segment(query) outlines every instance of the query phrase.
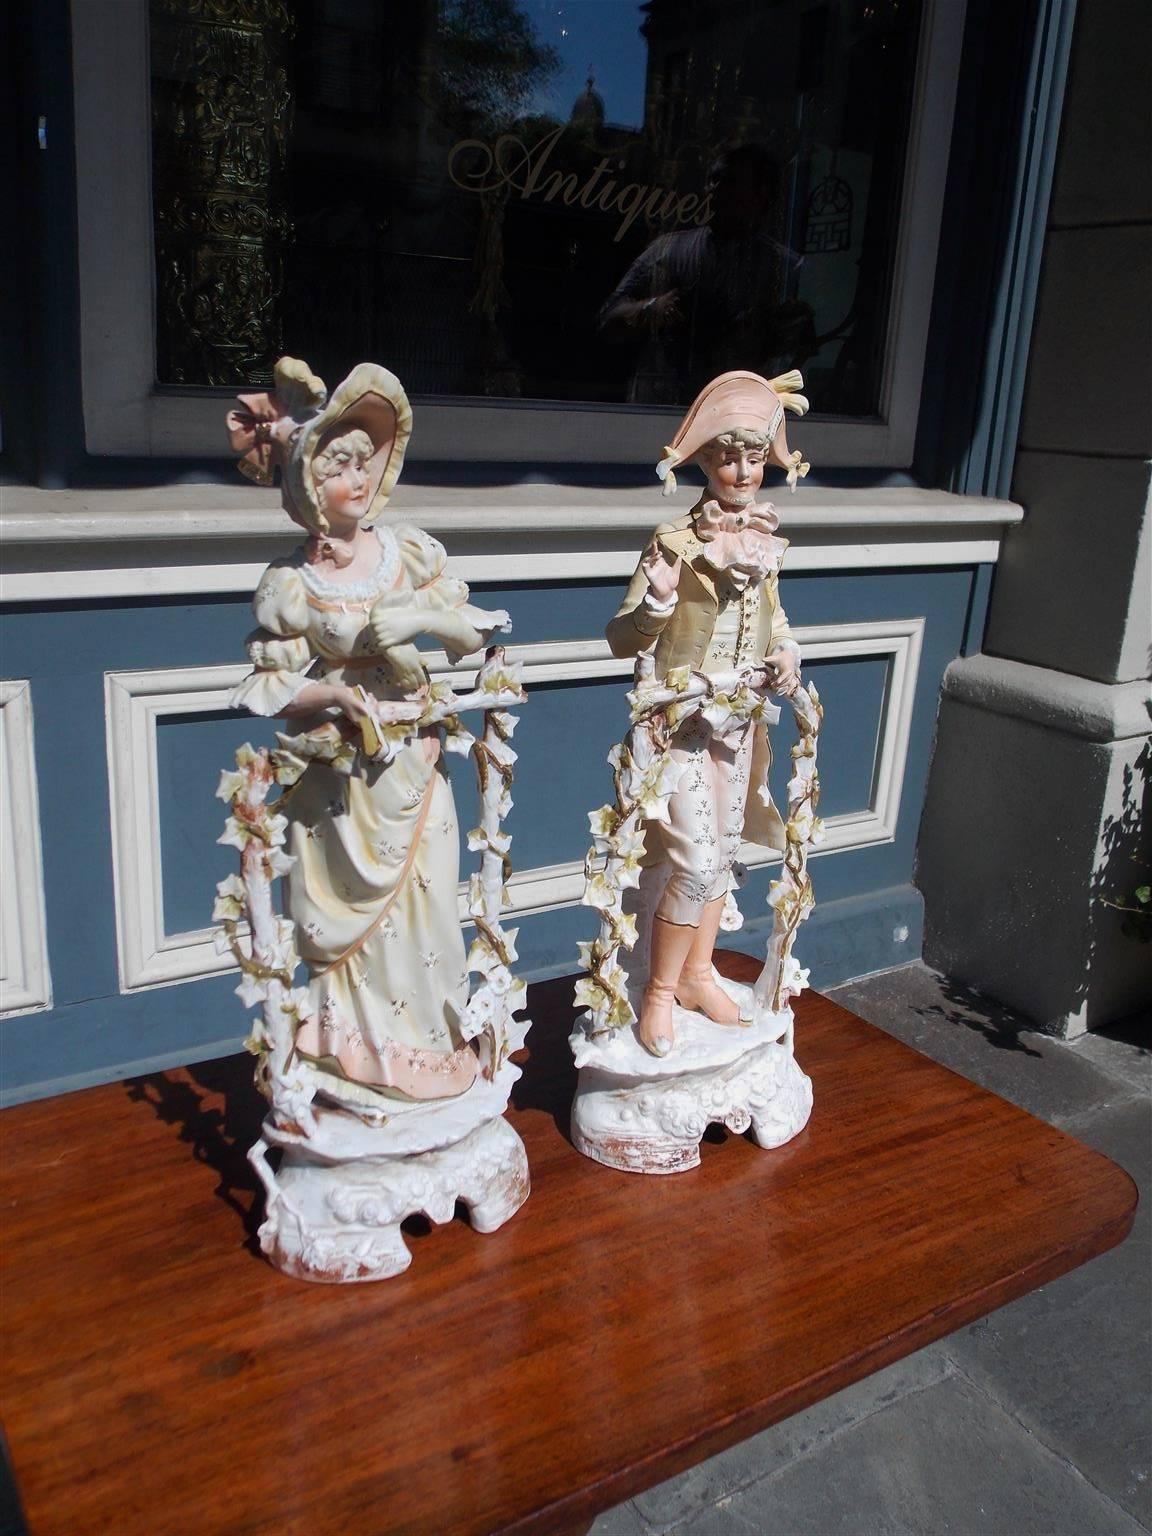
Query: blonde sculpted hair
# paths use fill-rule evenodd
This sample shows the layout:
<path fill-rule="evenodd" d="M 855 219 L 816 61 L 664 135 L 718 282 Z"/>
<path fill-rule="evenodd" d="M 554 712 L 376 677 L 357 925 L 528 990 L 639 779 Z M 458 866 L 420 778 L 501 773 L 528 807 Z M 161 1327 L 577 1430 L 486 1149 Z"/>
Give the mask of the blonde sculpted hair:
<path fill-rule="evenodd" d="M 710 453 L 724 452 L 735 448 L 741 448 L 766 452 L 772 442 L 773 434 L 765 430 L 742 428 L 737 428 L 714 437 L 708 445 L 705 452 Z"/>
<path fill-rule="evenodd" d="M 345 465 L 357 459 L 364 465 L 372 458 L 374 451 L 373 443 L 367 433 L 359 428 L 332 439 L 314 458 L 312 468 L 314 483 L 319 486 L 340 472 Z"/>

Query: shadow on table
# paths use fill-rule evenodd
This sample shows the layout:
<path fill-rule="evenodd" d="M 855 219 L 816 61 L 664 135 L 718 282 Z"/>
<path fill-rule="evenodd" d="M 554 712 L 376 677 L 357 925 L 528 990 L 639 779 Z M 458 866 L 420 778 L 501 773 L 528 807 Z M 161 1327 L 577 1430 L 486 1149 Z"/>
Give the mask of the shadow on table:
<path fill-rule="evenodd" d="M 240 1217 L 246 1234 L 246 1246 L 254 1255 L 260 1252 L 256 1234 L 263 1210 L 259 1182 L 247 1158 L 248 1148 L 257 1140 L 266 1108 L 252 1080 L 252 1058 L 245 1056 L 209 1061 L 129 1080 L 125 1085 L 130 1099 L 147 1104 L 163 1123 L 178 1128 L 180 1140 L 190 1147 L 194 1160 L 211 1168 L 220 1177 L 214 1193 Z"/>
<path fill-rule="evenodd" d="M 263 1210 L 262 1190 L 246 1154 L 259 1135 L 266 1107 L 252 1080 L 252 1058 L 238 1055 L 135 1078 L 125 1083 L 129 1099 L 149 1106 L 162 1122 L 177 1129 L 180 1141 L 190 1147 L 193 1159 L 211 1168 L 219 1177 L 214 1193 L 236 1213 L 244 1226 L 248 1251 L 260 1255 L 257 1233 Z M 512 1090 L 511 1103 L 516 1110 L 548 1112 L 564 1138 L 569 1139 L 569 1112 L 577 1077 L 567 1041 L 574 1017 L 571 976 L 536 984 L 529 989 L 528 1011 L 533 1023 L 525 1051 L 517 1055 L 523 1074 Z M 402 1225 L 407 1236 L 419 1239 L 431 1230 L 426 1218 L 414 1215 Z"/>
<path fill-rule="evenodd" d="M 0 1536 L 28 1536 L 28 1529 L 24 1516 L 20 1496 L 13 1472 L 6 1439 L 0 1429 Z"/>
<path fill-rule="evenodd" d="M 575 1019 L 576 1010 L 573 1000 L 574 977 L 567 976 L 533 984 L 529 989 L 527 1011 L 532 1023 L 525 1050 L 514 1057 L 523 1074 L 511 1091 L 511 1105 L 518 1112 L 538 1111 L 550 1115 L 561 1135 L 570 1142 L 569 1117 L 576 1084 L 576 1071 L 568 1041 Z"/>

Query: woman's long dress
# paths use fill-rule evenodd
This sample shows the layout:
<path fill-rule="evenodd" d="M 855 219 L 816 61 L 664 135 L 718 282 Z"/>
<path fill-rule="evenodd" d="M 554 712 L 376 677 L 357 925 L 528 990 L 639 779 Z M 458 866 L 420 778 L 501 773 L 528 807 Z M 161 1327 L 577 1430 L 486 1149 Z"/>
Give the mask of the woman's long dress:
<path fill-rule="evenodd" d="M 310 970 L 311 1017 L 297 1030 L 296 1050 L 325 1070 L 377 1092 L 424 1100 L 460 1094 L 472 1084 L 478 1060 L 460 1034 L 459 1021 L 470 991 L 458 911 L 459 846 L 456 813 L 436 730 L 428 730 L 383 768 L 361 759 L 351 777 L 314 761 L 286 800 L 287 849 L 297 860 L 288 874 L 286 910 L 295 923 L 298 951 Z M 233 703 L 265 716 L 280 714 L 308 682 L 359 685 L 382 700 L 403 697 L 373 649 L 368 613 L 381 598 L 400 607 L 463 607 L 469 594 L 463 584 L 445 576 L 443 546 L 417 528 L 379 526 L 380 563 L 372 579 L 354 584 L 324 581 L 298 552 L 266 569 L 252 604 L 260 626 L 247 645 L 256 670 L 234 692 Z M 321 723 L 320 717 L 293 719 L 291 731 L 302 732 Z"/>

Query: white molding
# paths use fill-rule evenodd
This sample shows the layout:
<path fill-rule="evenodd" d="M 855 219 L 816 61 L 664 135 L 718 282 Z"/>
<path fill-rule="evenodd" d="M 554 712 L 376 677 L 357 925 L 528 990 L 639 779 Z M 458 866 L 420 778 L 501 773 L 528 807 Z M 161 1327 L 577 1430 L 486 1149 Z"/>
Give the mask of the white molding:
<path fill-rule="evenodd" d="M 264 560 L 241 565 L 133 567 L 22 572 L 7 571 L 0 580 L 0 602 L 35 603 L 50 601 L 94 601 L 114 598 L 246 594 L 254 591 L 268 563 Z M 930 542 L 849 544 L 790 550 L 787 569 L 792 572 L 925 568 L 993 563 L 999 559 L 999 539 L 941 539 Z M 550 552 L 459 556 L 452 560 L 452 573 L 472 584 L 518 582 L 551 583 L 629 578 L 643 548 L 639 543 L 634 549 L 565 554 L 561 562 Z"/>
<path fill-rule="evenodd" d="M 173 668 L 151 671 L 111 672 L 105 674 L 106 728 L 119 981 L 121 993 L 198 978 L 229 968 L 213 948 L 213 929 L 169 935 L 164 928 L 161 857 L 161 816 L 157 752 L 157 727 L 159 719 L 204 711 L 227 713 L 227 695 L 251 669 L 246 663 L 222 666 Z"/>
<path fill-rule="evenodd" d="M 75 149 L 77 175 L 83 405 L 88 452 L 99 455 L 220 457 L 224 401 L 218 396 L 154 391 L 154 244 L 152 222 L 148 0 L 72 0 Z M 799 442 L 812 461 L 827 466 L 906 466 L 912 461 L 965 17 L 965 0 L 925 0 L 910 125 L 881 391 L 880 420 L 812 419 Z M 645 462 L 666 439 L 678 410 L 540 402 L 446 401 L 435 397 L 417 400 L 416 454 L 427 459 L 518 460 L 531 442 L 535 461 Z"/>
<path fill-rule="evenodd" d="M 0 528 L 5 546 L 132 546 L 170 550 L 202 543 L 229 550 L 247 542 L 288 539 L 298 543 L 303 535 L 282 507 L 280 492 L 247 484 L 237 475 L 236 480 L 108 489 L 5 486 L 0 507 Z M 514 481 L 476 486 L 401 482 L 384 515 L 388 522 L 415 523 L 452 545 L 471 539 L 503 541 L 514 547 L 527 547 L 540 536 L 567 548 L 585 549 L 593 537 L 632 534 L 642 540 L 658 520 L 690 509 L 699 493 L 687 480 L 670 501 L 662 497 L 655 474 L 647 480 L 620 486 Z M 1023 519 L 1022 507 L 1008 500 L 901 485 L 870 487 L 831 487 L 808 480 L 792 495 L 777 487 L 784 522 L 789 533 L 802 529 L 806 539 L 823 532 L 847 542 L 874 534 L 923 538 L 934 532 L 981 531 L 988 536 Z"/>
<path fill-rule="evenodd" d="M 52 994 L 47 945 L 47 929 L 37 779 L 35 764 L 31 686 L 27 680 L 0 680 L 0 858 L 8 894 L 0 901 L 0 1018 L 51 1008 Z"/>
<path fill-rule="evenodd" d="M 887 328 L 880 414 L 882 422 L 869 448 L 873 455 L 854 462 L 907 468 L 913 461 L 941 223 L 962 51 L 967 0 L 927 0 L 923 8 L 917 68 L 909 126 L 909 135 Z M 826 459 L 828 465 L 846 462 L 840 459 Z"/>
<path fill-rule="evenodd" d="M 161 821 L 155 731 L 160 718 L 208 711 L 227 715 L 227 694 L 248 672 L 247 664 L 106 673 L 107 735 L 120 989 L 128 992 L 193 980 L 234 969 L 229 958 L 215 952 L 213 928 L 168 934 L 163 925 Z M 827 820 L 828 836 L 819 853 L 861 848 L 894 838 L 902 788 L 924 619 L 796 629 L 807 660 L 862 656 L 891 657 L 891 668 L 877 736 L 877 763 L 870 805 Z M 612 657 L 605 640 L 595 639 L 508 646 L 509 659 L 522 661 L 527 688 L 557 681 L 584 681 L 631 677 L 633 662 Z M 517 871 L 512 874 L 510 919 L 578 903 L 583 889 L 582 859 Z M 472 680 L 473 669 L 451 669 L 442 651 L 427 655 L 431 673 L 451 675 L 463 687 Z M 740 857 L 753 868 L 772 860 L 769 852 L 746 845 Z M 462 888 L 461 919 L 467 917 Z"/>

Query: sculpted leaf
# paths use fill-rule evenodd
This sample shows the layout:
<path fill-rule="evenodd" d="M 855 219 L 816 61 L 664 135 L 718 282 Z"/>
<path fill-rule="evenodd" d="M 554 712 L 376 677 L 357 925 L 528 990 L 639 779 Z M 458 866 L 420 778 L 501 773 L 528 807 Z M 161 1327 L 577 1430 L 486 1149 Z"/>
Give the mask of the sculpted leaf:
<path fill-rule="evenodd" d="M 629 855 L 616 861 L 613 867 L 613 877 L 621 889 L 635 888 L 639 886 L 642 870 L 642 866 L 639 858 L 633 855 Z"/>
<path fill-rule="evenodd" d="M 298 782 L 308 767 L 308 761 L 301 756 L 286 749 L 279 749 L 270 754 L 275 781 L 282 787 L 288 787 Z"/>
<path fill-rule="evenodd" d="M 605 804 L 587 815 L 595 846 L 602 852 L 613 836 L 621 820 L 615 807 Z"/>
<path fill-rule="evenodd" d="M 443 740 L 445 750 L 462 756 L 468 756 L 475 745 L 476 737 L 464 727 L 456 716 L 449 716 L 445 723 L 446 727 Z"/>
<path fill-rule="evenodd" d="M 637 917 L 631 913 L 623 913 L 616 920 L 616 931 L 621 946 L 629 950 L 633 948 L 638 938 Z"/>
<path fill-rule="evenodd" d="M 246 911 L 246 891 L 242 880 L 237 874 L 231 874 L 216 886 L 217 895 L 212 914 L 214 921 L 238 921 Z"/>
<path fill-rule="evenodd" d="M 613 879 L 603 870 L 594 874 L 587 879 L 582 897 L 582 903 L 602 910 L 611 910 L 616 908 L 618 903 L 619 888 Z"/>
<path fill-rule="evenodd" d="M 230 816 L 226 821 L 224 833 L 217 839 L 217 844 L 234 847 L 242 852 L 252 840 L 252 834 L 249 828 L 234 817 Z"/>
<path fill-rule="evenodd" d="M 235 992 L 247 1008 L 251 1008 L 264 1002 L 268 994 L 267 982 L 245 972 Z"/>
<path fill-rule="evenodd" d="M 576 1006 L 580 1008 L 597 1009 L 603 1000 L 603 994 L 594 980 L 589 977 L 582 977 L 577 981 L 574 996 Z"/>
<path fill-rule="evenodd" d="M 277 847 L 270 850 L 268 858 L 268 862 L 270 873 L 274 878 L 287 874 L 297 861 L 296 856 L 285 853 L 281 847 Z"/>
<path fill-rule="evenodd" d="M 215 796 L 228 804 L 242 791 L 246 781 L 246 776 L 241 772 L 225 770 L 221 774 Z"/>

